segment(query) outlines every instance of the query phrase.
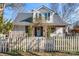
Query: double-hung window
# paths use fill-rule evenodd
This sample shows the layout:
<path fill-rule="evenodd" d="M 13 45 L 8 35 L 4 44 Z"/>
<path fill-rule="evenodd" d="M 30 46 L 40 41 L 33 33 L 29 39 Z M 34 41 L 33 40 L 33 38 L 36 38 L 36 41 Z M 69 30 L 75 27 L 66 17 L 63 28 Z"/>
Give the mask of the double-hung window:
<path fill-rule="evenodd" d="M 46 20 L 49 20 L 50 18 L 50 13 L 36 13 L 36 20 L 38 18 Z"/>
<path fill-rule="evenodd" d="M 44 17 L 46 18 L 43 19 L 48 20 L 50 19 L 50 13 L 44 13 Z"/>
<path fill-rule="evenodd" d="M 48 13 L 48 15 L 47 18 L 48 16 L 47 20 L 50 20 L 50 13 Z"/>

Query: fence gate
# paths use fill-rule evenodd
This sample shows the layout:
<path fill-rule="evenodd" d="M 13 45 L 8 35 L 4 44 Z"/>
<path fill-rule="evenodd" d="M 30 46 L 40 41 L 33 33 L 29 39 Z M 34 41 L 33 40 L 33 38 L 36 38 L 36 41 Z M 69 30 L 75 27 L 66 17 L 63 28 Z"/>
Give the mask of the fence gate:
<path fill-rule="evenodd" d="M 14 50 L 12 49 L 18 50 L 22 51 L 20 50 L 25 51 L 79 51 L 79 36 L 70 36 L 66 37 L 68 36 L 64 37 L 60 37 L 56 36 L 54 37 L 50 37 L 52 38 L 47 39 L 44 37 L 22 37 L 24 38 L 18 37 L 20 38 L 15 37 L 15 39 L 10 39 L 9 37 L 9 51 L 10 51 Z M 6 49 L 6 43 L 5 43 L 1 45 L 0 46 L 1 47 L 5 47 Z M 3 41 L 0 41 L 1 43 L 0 44 L 4 42 L 5 41 L 1 42 Z M 5 51 L 4 48 L 3 51 Z M 21 34 L 21 36 L 22 36 L 22 35 Z M 0 49 L 0 51 L 1 51 L 1 50 Z"/>
<path fill-rule="evenodd" d="M 26 39 L 27 41 L 27 47 L 26 47 L 28 51 L 36 51 L 43 50 L 43 47 L 45 42 L 44 38 L 40 37 L 30 37 Z"/>
<path fill-rule="evenodd" d="M 50 39 L 50 40 L 43 37 L 33 37 L 25 39 L 27 40 L 27 51 L 53 51 L 53 47 L 54 47 L 53 43 L 53 39 Z"/>

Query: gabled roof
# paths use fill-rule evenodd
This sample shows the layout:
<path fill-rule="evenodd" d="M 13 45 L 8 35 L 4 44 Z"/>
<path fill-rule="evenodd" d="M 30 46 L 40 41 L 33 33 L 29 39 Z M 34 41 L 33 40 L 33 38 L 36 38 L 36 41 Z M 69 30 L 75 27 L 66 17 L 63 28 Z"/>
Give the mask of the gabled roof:
<path fill-rule="evenodd" d="M 38 8 L 33 10 L 34 11 L 38 11 L 45 10 L 49 12 L 55 12 L 55 11 L 43 5 Z"/>
<path fill-rule="evenodd" d="M 13 22 L 14 25 L 30 25 L 28 24 L 32 23 L 33 19 L 33 13 L 31 12 L 29 13 L 18 13 L 17 17 L 16 18 Z M 56 13 L 54 13 L 53 17 L 52 15 L 53 19 L 50 20 L 52 20 L 52 24 L 55 25 L 67 25 L 67 24 L 64 20 L 63 22 L 63 18 L 62 20 L 59 15 Z M 53 11 L 45 6 L 43 6 L 35 10 L 42 10 L 47 9 L 45 10 Z"/>

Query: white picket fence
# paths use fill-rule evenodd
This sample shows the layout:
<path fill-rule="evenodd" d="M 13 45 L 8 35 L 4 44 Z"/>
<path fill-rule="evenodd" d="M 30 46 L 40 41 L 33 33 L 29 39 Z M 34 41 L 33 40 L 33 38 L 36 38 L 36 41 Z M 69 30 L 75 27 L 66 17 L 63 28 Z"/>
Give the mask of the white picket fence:
<path fill-rule="evenodd" d="M 61 37 L 57 36 L 54 36 L 54 37 L 47 39 L 44 37 L 26 37 L 28 38 L 24 37 L 26 38 L 20 38 L 22 37 L 14 39 L 9 43 L 9 49 L 10 51 L 14 49 L 16 49 L 26 51 L 26 50 L 29 51 L 79 51 L 79 36 L 65 36 Z M 13 43 L 17 42 L 16 43 L 16 44 Z M 12 45 L 13 45 L 13 46 L 12 47 Z"/>
<path fill-rule="evenodd" d="M 27 51 L 53 51 L 53 40 L 51 40 L 53 39 L 49 40 L 44 37 L 29 37 L 31 38 L 27 38 Z"/>
<path fill-rule="evenodd" d="M 66 36 L 62 37 L 53 37 L 54 41 L 53 39 L 54 45 L 54 51 L 79 51 L 79 36 Z"/>
<path fill-rule="evenodd" d="M 7 46 L 8 40 L 5 36 L 5 35 L 0 34 L 0 52 L 6 52 L 7 50 Z"/>
<path fill-rule="evenodd" d="M 6 39 L 1 39 L 0 37 L 0 52 L 4 52 L 16 50 L 17 51 L 26 51 L 24 52 L 29 51 L 70 51 L 68 52 L 74 51 L 78 52 L 79 50 L 79 36 L 65 36 L 59 37 L 61 36 L 55 36 L 48 39 L 44 37 L 26 37 L 26 35 L 24 34 L 19 34 L 18 36 L 18 33 L 16 37 L 13 35 L 11 35 L 8 39 L 4 38 Z"/>

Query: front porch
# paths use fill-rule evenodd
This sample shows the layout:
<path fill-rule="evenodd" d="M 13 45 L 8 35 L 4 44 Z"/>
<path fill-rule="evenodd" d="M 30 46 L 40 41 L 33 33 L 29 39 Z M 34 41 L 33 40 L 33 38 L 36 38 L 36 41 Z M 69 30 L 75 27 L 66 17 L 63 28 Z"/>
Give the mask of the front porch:
<path fill-rule="evenodd" d="M 65 30 L 65 26 L 64 25 L 60 26 L 62 25 L 54 25 L 46 23 L 34 23 L 30 25 L 25 27 L 25 30 L 28 36 L 35 37 L 49 37 L 53 34 L 56 34 L 56 31 L 60 30 L 58 31 L 62 32 L 62 36 L 63 35 Z M 62 28 L 62 30 L 59 29 Z M 30 34 L 30 35 L 29 36 L 29 34 Z"/>

